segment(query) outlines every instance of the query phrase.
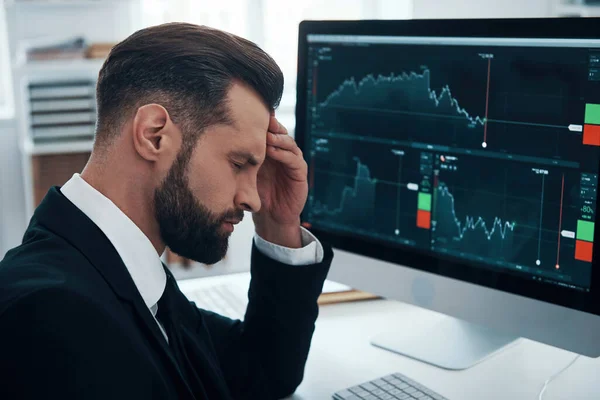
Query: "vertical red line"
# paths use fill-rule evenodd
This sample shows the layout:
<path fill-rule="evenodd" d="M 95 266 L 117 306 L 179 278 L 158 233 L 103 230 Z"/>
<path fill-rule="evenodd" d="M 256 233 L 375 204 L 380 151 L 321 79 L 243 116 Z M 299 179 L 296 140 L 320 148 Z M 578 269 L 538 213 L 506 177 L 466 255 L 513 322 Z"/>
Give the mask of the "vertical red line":
<path fill-rule="evenodd" d="M 486 98 L 486 102 L 484 128 L 484 135 L 483 142 L 486 143 L 487 141 L 487 122 L 488 116 L 489 94 L 490 83 L 491 63 L 491 59 L 488 59 L 488 70 L 487 81 Z"/>
<path fill-rule="evenodd" d="M 559 265 L 560 249 L 561 234 L 562 224 L 562 212 L 563 206 L 564 184 L 564 172 L 562 175 L 561 195 L 560 208 L 559 220 L 558 239 L 557 252 L 556 267 L 558 270 L 560 263 Z"/>

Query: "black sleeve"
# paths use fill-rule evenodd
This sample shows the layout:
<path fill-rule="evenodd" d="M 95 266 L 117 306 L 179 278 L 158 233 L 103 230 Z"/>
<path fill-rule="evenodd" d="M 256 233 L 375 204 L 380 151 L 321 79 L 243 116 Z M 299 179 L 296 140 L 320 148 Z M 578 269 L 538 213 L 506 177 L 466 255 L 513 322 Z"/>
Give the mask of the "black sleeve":
<path fill-rule="evenodd" d="M 126 361 L 133 357 L 128 342 L 108 313 L 85 297 L 64 289 L 50 288 L 23 296 L 0 315 L 0 399 L 36 400 L 44 398 L 67 400 L 72 399 L 128 399 L 141 398 L 139 388 L 144 386 L 135 384 L 136 376 L 132 372 L 132 365 Z"/>
<path fill-rule="evenodd" d="M 294 266 L 281 263 L 267 257 L 254 246 L 252 250 L 251 273 L 251 280 L 249 292 L 249 302 L 244 321 L 234 321 L 215 314 L 202 312 L 228 385 L 236 400 L 251 399 L 276 400 L 292 394 L 303 379 L 303 375 L 318 312 L 317 300 L 320 294 L 332 260 L 333 253 L 330 247 L 324 245 L 325 254 L 322 262 L 310 265 Z"/>

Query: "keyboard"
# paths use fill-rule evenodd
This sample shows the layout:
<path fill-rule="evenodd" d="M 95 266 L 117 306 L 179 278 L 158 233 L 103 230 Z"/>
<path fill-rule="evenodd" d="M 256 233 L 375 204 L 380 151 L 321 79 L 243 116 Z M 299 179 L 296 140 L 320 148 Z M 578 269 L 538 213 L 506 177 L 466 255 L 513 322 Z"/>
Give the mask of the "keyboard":
<path fill-rule="evenodd" d="M 246 291 L 242 291 L 237 285 L 225 283 L 222 283 L 200 288 L 186 293 L 189 300 L 194 302 L 199 308 L 211 311 L 232 319 L 243 319 L 247 307 L 248 301 Z"/>
<path fill-rule="evenodd" d="M 189 300 L 195 303 L 197 307 L 217 313 L 230 318 L 243 320 L 248 303 L 248 294 L 250 282 L 250 272 L 191 279 L 182 279 L 178 280 L 178 284 L 181 290 Z M 347 286 L 326 280 L 323 289 L 324 293 L 345 291 L 351 289 Z"/>
<path fill-rule="evenodd" d="M 333 395 L 333 399 L 338 400 L 412 400 L 416 399 L 421 400 L 449 400 L 437 393 L 399 373 L 390 375 L 355 386 L 338 392 Z"/>

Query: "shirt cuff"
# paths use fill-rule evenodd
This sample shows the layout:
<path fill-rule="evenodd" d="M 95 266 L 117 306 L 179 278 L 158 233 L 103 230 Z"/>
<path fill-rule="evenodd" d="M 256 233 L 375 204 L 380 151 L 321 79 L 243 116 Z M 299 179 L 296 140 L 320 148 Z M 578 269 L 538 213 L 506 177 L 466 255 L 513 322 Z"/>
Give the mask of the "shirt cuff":
<path fill-rule="evenodd" d="M 279 262 L 290 265 L 309 265 L 322 262 L 324 255 L 323 246 L 313 234 L 303 227 L 301 227 L 302 248 L 289 248 L 272 243 L 265 240 L 255 233 L 254 238 L 254 242 L 257 248 L 266 256 Z"/>

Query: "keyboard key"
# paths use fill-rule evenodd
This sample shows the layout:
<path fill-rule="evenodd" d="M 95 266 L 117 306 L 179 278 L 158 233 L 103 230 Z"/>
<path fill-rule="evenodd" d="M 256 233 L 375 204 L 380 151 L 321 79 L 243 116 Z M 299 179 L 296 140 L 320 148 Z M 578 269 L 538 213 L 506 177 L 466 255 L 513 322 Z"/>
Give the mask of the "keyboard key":
<path fill-rule="evenodd" d="M 363 389 L 359 386 L 349 389 L 351 392 L 360 397 L 361 397 L 365 396 L 369 394 L 369 392 Z"/>
<path fill-rule="evenodd" d="M 367 383 L 360 385 L 362 388 L 370 392 L 374 390 L 378 389 L 375 385 L 369 382 L 370 383 Z"/>
<path fill-rule="evenodd" d="M 427 388 L 423 385 L 400 374 L 392 374 L 347 389 L 339 392 L 334 395 L 334 399 L 339 400 L 449 400 L 444 397 Z"/>
<path fill-rule="evenodd" d="M 342 390 L 344 391 L 337 392 L 336 395 L 339 399 L 348 400 L 360 400 L 360 397 L 354 395 L 354 394 L 347 390 Z"/>

